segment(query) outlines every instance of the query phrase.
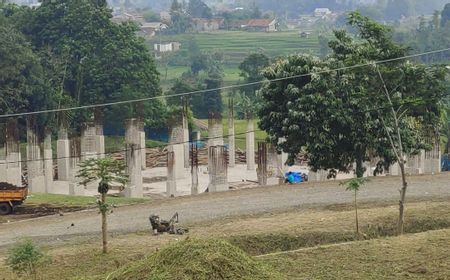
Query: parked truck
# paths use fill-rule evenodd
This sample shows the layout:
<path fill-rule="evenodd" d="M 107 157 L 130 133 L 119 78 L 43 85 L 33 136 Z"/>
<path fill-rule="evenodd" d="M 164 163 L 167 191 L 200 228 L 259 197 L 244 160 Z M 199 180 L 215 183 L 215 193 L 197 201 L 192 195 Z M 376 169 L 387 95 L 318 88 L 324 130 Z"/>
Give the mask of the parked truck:
<path fill-rule="evenodd" d="M 6 215 L 11 214 L 16 206 L 22 204 L 27 197 L 28 193 L 28 187 L 20 187 L 4 182 L 0 182 L 0 215 Z"/>

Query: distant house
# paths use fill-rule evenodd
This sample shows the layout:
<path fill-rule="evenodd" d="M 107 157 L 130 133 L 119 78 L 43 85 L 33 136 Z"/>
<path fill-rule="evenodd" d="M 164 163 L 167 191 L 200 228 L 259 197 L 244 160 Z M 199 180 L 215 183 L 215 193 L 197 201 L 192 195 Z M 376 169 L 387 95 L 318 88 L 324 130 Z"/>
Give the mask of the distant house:
<path fill-rule="evenodd" d="M 159 32 L 167 28 L 168 27 L 166 24 L 159 22 L 147 22 L 140 24 L 140 33 L 145 37 L 154 37 L 156 34 L 156 32 Z"/>
<path fill-rule="evenodd" d="M 177 42 L 170 42 L 168 43 L 158 43 L 154 44 L 155 57 L 158 59 L 159 58 L 160 58 L 163 53 L 175 52 L 180 50 L 181 46 L 181 43 Z"/>
<path fill-rule="evenodd" d="M 193 26 L 194 31 L 199 32 L 209 32 L 218 30 L 223 28 L 224 26 L 224 19 L 222 18 L 213 19 L 197 18 L 192 18 Z"/>
<path fill-rule="evenodd" d="M 118 14 L 112 17 L 112 21 L 118 23 L 131 21 L 136 23 L 141 24 L 145 22 L 143 16 L 130 14 L 126 13 L 121 13 L 123 14 Z"/>
<path fill-rule="evenodd" d="M 247 22 L 247 23 L 243 28 L 248 31 L 272 32 L 274 32 L 278 30 L 278 24 L 277 20 L 273 19 L 252 19 Z"/>
<path fill-rule="evenodd" d="M 316 8 L 314 11 L 314 16 L 317 17 L 322 18 L 332 14 L 331 10 L 327 8 Z"/>

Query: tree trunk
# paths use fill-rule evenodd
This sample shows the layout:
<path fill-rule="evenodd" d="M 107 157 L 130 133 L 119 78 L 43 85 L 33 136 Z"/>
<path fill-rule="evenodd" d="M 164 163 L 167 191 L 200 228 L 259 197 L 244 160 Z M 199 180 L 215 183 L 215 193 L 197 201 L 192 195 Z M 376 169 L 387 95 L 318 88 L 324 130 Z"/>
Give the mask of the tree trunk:
<path fill-rule="evenodd" d="M 399 218 L 397 228 L 397 232 L 398 236 L 403 234 L 404 226 L 404 210 L 405 198 L 407 189 L 407 185 L 404 162 L 403 161 L 399 163 L 399 165 L 401 170 L 402 182 L 402 187 L 400 191 L 399 210 Z"/>
<path fill-rule="evenodd" d="M 355 212 L 356 216 L 355 214 L 356 222 L 356 232 L 359 237 L 359 221 L 358 216 L 357 199 L 357 190 L 355 190 L 354 195 Z"/>
<path fill-rule="evenodd" d="M 107 210 L 105 207 L 106 201 L 106 193 L 102 193 L 101 196 L 101 202 L 102 206 L 100 210 L 101 211 L 102 219 L 102 235 L 103 249 L 103 253 L 107 253 L 107 212 L 106 214 Z"/>

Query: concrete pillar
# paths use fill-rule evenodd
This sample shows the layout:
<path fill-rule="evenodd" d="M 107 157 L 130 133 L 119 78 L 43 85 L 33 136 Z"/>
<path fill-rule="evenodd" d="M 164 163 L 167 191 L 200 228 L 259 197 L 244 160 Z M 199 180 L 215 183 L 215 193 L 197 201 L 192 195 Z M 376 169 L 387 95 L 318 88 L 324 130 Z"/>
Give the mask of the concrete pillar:
<path fill-rule="evenodd" d="M 189 158 L 189 152 L 190 147 L 189 140 L 189 134 L 188 113 L 188 105 L 187 101 L 188 99 L 183 97 L 182 100 L 182 119 L 183 137 L 181 142 L 183 142 L 184 150 L 184 166 L 185 168 L 189 168 L 189 163 L 190 165 Z"/>
<path fill-rule="evenodd" d="M 184 130 L 182 126 L 180 125 L 174 125 L 171 130 L 169 150 L 174 153 L 175 159 L 174 164 L 175 164 L 174 168 L 175 170 L 174 174 L 176 179 L 181 179 L 185 177 L 184 175 L 185 159 L 185 147 L 183 142 L 184 134 Z"/>
<path fill-rule="evenodd" d="M 279 172 L 278 170 L 279 166 L 278 159 L 279 156 L 276 149 L 273 145 L 269 144 L 267 144 L 267 179 L 266 184 L 269 185 L 275 185 L 280 184 L 280 181 L 284 182 L 284 178 L 283 176 L 279 176 Z"/>
<path fill-rule="evenodd" d="M 198 194 L 199 190 L 198 189 L 199 182 L 198 184 L 198 147 L 196 142 L 191 143 L 191 181 L 192 179 L 191 188 L 191 195 L 193 195 Z"/>
<path fill-rule="evenodd" d="M 208 121 L 208 147 L 217 146 L 223 146 L 224 144 L 223 138 L 223 134 L 222 117 L 220 113 L 210 113 Z"/>
<path fill-rule="evenodd" d="M 248 118 L 247 121 L 246 142 L 246 156 L 247 170 L 254 170 L 255 168 L 255 139 L 254 126 L 254 122 L 252 118 Z"/>
<path fill-rule="evenodd" d="M 41 154 L 41 150 L 39 138 L 37 134 L 37 127 L 35 118 L 32 117 L 27 120 L 27 145 L 26 149 L 27 153 L 27 175 L 29 191 L 31 193 L 45 193 L 46 189 L 45 184 L 45 178 L 43 172 L 43 163 Z"/>
<path fill-rule="evenodd" d="M 69 143 L 70 148 L 69 149 L 70 153 L 69 166 L 69 189 L 68 193 L 71 195 L 81 196 L 85 194 L 85 186 L 79 184 L 81 178 L 77 178 L 76 176 L 79 170 L 79 164 L 81 160 L 81 146 L 82 138 L 78 137 L 73 137 Z M 90 187 L 94 188 L 95 186 L 93 183 Z"/>
<path fill-rule="evenodd" d="M 1 143 L 0 146 L 0 182 L 5 182 L 7 179 L 7 174 L 6 153 L 6 148 L 4 145 L 4 143 Z M 5 133 L 5 131 L 0 132 L 3 133 Z"/>
<path fill-rule="evenodd" d="M 147 167 L 146 162 L 146 136 L 143 123 L 141 123 L 141 129 L 139 133 L 140 139 L 140 146 L 139 146 L 142 151 L 141 164 L 141 168 L 142 170 L 146 170 Z"/>
<path fill-rule="evenodd" d="M 398 165 L 398 162 L 396 162 L 392 164 L 389 168 L 389 175 L 393 176 L 397 176 L 401 175 L 399 163 Z"/>
<path fill-rule="evenodd" d="M 53 180 L 54 176 L 53 163 L 53 154 L 52 147 L 51 132 L 47 132 L 44 141 L 44 151 L 43 155 L 44 159 L 44 165 L 45 187 L 45 192 L 48 193 L 53 193 Z"/>
<path fill-rule="evenodd" d="M 142 151 L 143 150 L 139 149 L 140 145 L 140 133 L 138 121 L 137 119 L 129 119 L 126 123 L 126 132 L 125 136 L 126 152 L 126 157 L 129 177 L 130 181 L 129 186 L 126 187 L 124 193 L 126 197 L 143 197 L 142 165 Z"/>
<path fill-rule="evenodd" d="M 227 175 L 228 168 L 227 167 L 226 151 L 224 146 L 213 146 L 209 148 L 209 154 L 210 156 L 208 170 L 209 168 L 209 184 L 208 188 L 209 192 L 216 192 L 225 191 L 229 190 Z"/>
<path fill-rule="evenodd" d="M 105 142 L 103 125 L 98 123 L 96 124 L 95 125 L 96 134 L 95 137 L 95 152 L 97 156 L 97 158 L 104 158 L 105 156 Z"/>
<path fill-rule="evenodd" d="M 167 176 L 166 189 L 166 193 L 169 197 L 173 197 L 177 195 L 176 182 L 177 179 L 176 176 L 177 171 L 176 166 L 176 161 L 177 159 L 174 151 L 171 151 L 172 146 L 170 146 L 167 155 Z"/>
<path fill-rule="evenodd" d="M 58 132 L 57 149 L 57 157 L 58 179 L 60 181 L 70 181 L 70 142 L 68 137 L 68 133 L 66 128 L 61 128 Z"/>
<path fill-rule="evenodd" d="M 5 132 L 6 148 L 6 182 L 10 183 L 17 186 L 22 186 L 22 170 L 21 157 L 19 143 L 19 136 L 17 119 L 9 119 L 6 124 L 6 134 Z"/>
<path fill-rule="evenodd" d="M 261 186 L 265 186 L 267 185 L 268 173 L 268 148 L 266 143 L 262 142 L 258 142 L 258 163 L 257 172 L 258 184 Z"/>
<path fill-rule="evenodd" d="M 99 143 L 99 137 L 97 134 L 97 129 L 93 122 L 88 122 L 83 125 L 81 135 L 81 160 L 83 161 L 87 159 L 93 158 L 97 158 L 99 157 L 97 149 L 97 147 Z"/>
<path fill-rule="evenodd" d="M 235 167 L 235 131 L 234 110 L 234 102 L 233 98 L 230 98 L 229 102 L 228 111 L 229 115 L 228 116 L 228 145 L 229 167 Z"/>
<path fill-rule="evenodd" d="M 279 155 L 277 152 L 277 175 L 276 175 L 279 179 L 279 184 L 283 184 L 285 180 L 284 178 L 285 174 L 288 170 L 286 163 L 288 159 L 288 154 L 284 152 L 281 152 Z M 278 138 L 278 144 L 281 144 L 285 142 L 286 141 L 284 138 L 280 138 L 279 140 Z"/>

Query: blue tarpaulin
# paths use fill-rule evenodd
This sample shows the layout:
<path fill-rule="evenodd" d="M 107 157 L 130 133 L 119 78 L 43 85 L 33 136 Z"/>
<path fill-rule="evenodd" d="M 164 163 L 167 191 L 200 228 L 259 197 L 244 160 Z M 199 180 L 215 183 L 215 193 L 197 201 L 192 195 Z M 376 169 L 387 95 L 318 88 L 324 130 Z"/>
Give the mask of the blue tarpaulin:
<path fill-rule="evenodd" d="M 303 181 L 303 177 L 301 172 L 286 172 L 285 175 L 286 179 L 289 183 L 294 184 L 302 183 Z"/>

